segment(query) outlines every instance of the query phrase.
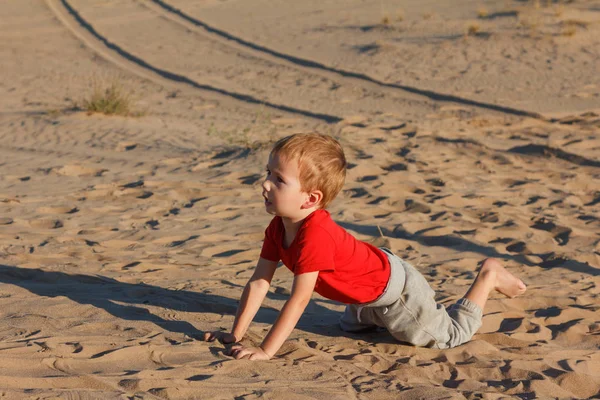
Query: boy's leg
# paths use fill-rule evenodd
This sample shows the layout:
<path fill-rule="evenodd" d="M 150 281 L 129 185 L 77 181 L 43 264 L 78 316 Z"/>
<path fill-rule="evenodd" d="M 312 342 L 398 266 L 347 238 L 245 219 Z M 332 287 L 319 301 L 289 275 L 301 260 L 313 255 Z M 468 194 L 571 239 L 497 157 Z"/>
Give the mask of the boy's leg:
<path fill-rule="evenodd" d="M 409 343 L 419 347 L 444 348 L 454 347 L 469 341 L 481 325 L 482 313 L 481 307 L 463 298 L 448 310 L 442 305 L 437 303 L 435 299 L 435 293 L 426 280 L 413 266 L 401 260 L 406 273 L 406 280 L 404 290 L 401 297 L 394 303 L 386 307 L 379 307 L 374 309 L 375 317 L 373 321 L 380 321 L 398 341 Z"/>
<path fill-rule="evenodd" d="M 401 298 L 396 302 L 388 307 L 374 310 L 377 316 L 395 338 L 401 341 L 411 343 L 418 346 L 444 348 L 454 347 L 469 341 L 481 325 L 482 312 L 490 292 L 494 289 L 508 296 L 513 297 L 525 291 L 525 284 L 505 270 L 497 260 L 489 259 L 484 261 L 478 276 L 466 295 L 455 304 L 446 309 L 435 301 L 435 294 L 423 276 L 412 266 L 403 262 L 406 272 L 406 281 L 405 290 Z"/>
<path fill-rule="evenodd" d="M 377 326 L 368 320 L 364 320 L 360 317 L 365 317 L 366 311 L 370 311 L 363 308 L 354 304 L 346 305 L 346 308 L 339 322 L 340 326 L 343 331 L 357 333 L 374 330 Z"/>
<path fill-rule="evenodd" d="M 483 309 L 492 290 L 495 290 L 511 298 L 526 292 L 526 287 L 524 283 L 509 272 L 502 266 L 498 260 L 492 258 L 484 260 L 480 271 L 474 282 L 464 297 L 477 305 Z"/>

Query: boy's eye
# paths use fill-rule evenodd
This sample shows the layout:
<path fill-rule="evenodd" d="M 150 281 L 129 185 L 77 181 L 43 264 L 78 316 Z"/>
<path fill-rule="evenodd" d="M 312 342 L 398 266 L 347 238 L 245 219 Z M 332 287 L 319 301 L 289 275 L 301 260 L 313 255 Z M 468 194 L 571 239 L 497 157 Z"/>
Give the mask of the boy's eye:
<path fill-rule="evenodd" d="M 278 182 L 285 183 L 283 179 L 281 177 L 277 177 Z"/>

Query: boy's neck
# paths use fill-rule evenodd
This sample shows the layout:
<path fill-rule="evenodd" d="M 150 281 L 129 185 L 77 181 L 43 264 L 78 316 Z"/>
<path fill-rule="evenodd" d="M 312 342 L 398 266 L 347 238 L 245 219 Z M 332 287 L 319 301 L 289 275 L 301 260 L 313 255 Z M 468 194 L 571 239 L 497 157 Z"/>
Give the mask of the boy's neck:
<path fill-rule="evenodd" d="M 306 212 L 304 212 L 300 215 L 294 218 L 282 217 L 282 221 L 286 234 L 291 235 L 295 235 L 306 218 L 318 209 L 314 208 L 310 208 L 312 209 L 302 210 Z"/>

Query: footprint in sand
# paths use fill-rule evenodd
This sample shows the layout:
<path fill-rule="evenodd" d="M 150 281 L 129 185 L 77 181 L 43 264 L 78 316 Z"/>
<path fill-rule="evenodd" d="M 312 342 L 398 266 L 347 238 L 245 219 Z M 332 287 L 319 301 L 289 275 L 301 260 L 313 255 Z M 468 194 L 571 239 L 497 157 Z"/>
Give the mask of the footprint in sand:
<path fill-rule="evenodd" d="M 122 188 L 136 188 L 144 186 L 144 182 L 143 180 L 140 180 L 136 181 L 121 185 Z"/>
<path fill-rule="evenodd" d="M 586 225 L 600 220 L 599 218 L 592 215 L 582 214 L 577 217 L 577 219 L 584 221 L 584 222 Z"/>
<path fill-rule="evenodd" d="M 406 211 L 414 213 L 422 213 L 427 214 L 431 212 L 431 208 L 424 204 L 411 199 L 406 199 L 405 202 Z"/>
<path fill-rule="evenodd" d="M 357 178 L 356 182 L 368 182 L 373 181 L 378 179 L 378 176 L 374 175 L 368 175 L 361 177 Z"/>
<path fill-rule="evenodd" d="M 344 119 L 344 120 L 340 122 L 345 125 L 349 125 L 359 127 L 366 127 L 368 122 L 368 117 L 367 117 L 360 115 L 354 115 L 348 117 Z"/>
<path fill-rule="evenodd" d="M 527 254 L 531 253 L 531 252 L 527 247 L 525 242 L 520 241 L 516 241 L 516 242 L 510 244 L 505 247 L 507 251 L 512 253 Z"/>
<path fill-rule="evenodd" d="M 240 180 L 242 184 L 251 185 L 252 185 L 259 181 L 262 177 L 262 175 L 258 174 L 251 174 L 253 175 L 249 175 L 241 177 L 238 179 Z"/>
<path fill-rule="evenodd" d="M 144 226 L 149 228 L 150 229 L 154 230 L 158 230 L 157 226 L 161 223 L 160 222 L 156 220 L 153 219 L 151 220 L 146 221 Z"/>
<path fill-rule="evenodd" d="M 223 252 L 217 253 L 212 255 L 212 257 L 223 258 L 225 257 L 229 257 L 248 250 L 249 249 L 231 249 L 233 250 L 228 250 Z"/>
<path fill-rule="evenodd" d="M 196 235 L 190 236 L 178 236 L 164 237 L 156 240 L 151 243 L 162 245 L 166 247 L 176 247 L 181 246 L 192 240 L 196 239 L 200 236 Z"/>
<path fill-rule="evenodd" d="M 66 165 L 62 167 L 57 169 L 50 169 L 60 175 L 67 176 L 101 176 L 105 172 L 109 170 L 101 168 L 90 167 L 79 165 Z"/>
<path fill-rule="evenodd" d="M 65 344 L 73 347 L 73 349 L 72 353 L 77 354 L 75 353 L 79 353 L 83 350 L 83 346 L 78 342 L 66 342 Z"/>
<path fill-rule="evenodd" d="M 183 205 L 184 208 L 192 208 L 195 204 L 195 203 L 206 199 L 209 197 L 198 197 L 200 198 L 195 198 L 190 200 L 190 201 Z"/>
<path fill-rule="evenodd" d="M 387 196 L 380 196 L 369 202 L 367 203 L 371 205 L 376 205 L 380 204 L 383 200 L 389 199 L 389 197 Z"/>
<path fill-rule="evenodd" d="M 587 327 L 581 325 L 580 322 L 583 321 L 583 318 L 578 318 L 562 323 L 549 325 L 545 326 L 552 331 L 552 340 L 554 340 L 560 336 L 565 335 L 567 339 L 574 339 L 574 336 L 582 336 L 588 332 Z M 568 334 L 570 330 L 573 330 L 573 335 L 569 335 Z"/>
<path fill-rule="evenodd" d="M 403 148 L 397 152 L 396 153 L 397 156 L 404 158 L 411 152 L 411 149 L 407 147 L 405 147 Z M 409 160 L 407 161 L 411 161 L 411 162 L 413 161 Z"/>
<path fill-rule="evenodd" d="M 213 375 L 195 375 L 185 379 L 188 381 L 196 382 L 203 381 L 209 379 L 213 377 Z"/>
<path fill-rule="evenodd" d="M 63 223 L 61 220 L 55 219 L 50 219 L 42 218 L 40 219 L 36 219 L 29 222 L 30 226 L 34 228 L 47 229 L 57 229 L 63 227 Z"/>
<path fill-rule="evenodd" d="M 120 381 L 119 380 L 118 385 L 121 387 L 129 391 L 137 391 L 139 388 L 140 379 L 124 379 Z"/>
<path fill-rule="evenodd" d="M 389 172 L 400 171 L 405 171 L 408 169 L 406 164 L 402 163 L 396 163 L 383 167 L 381 168 Z"/>
<path fill-rule="evenodd" d="M 560 246 L 564 246 L 569 242 L 570 236 L 572 229 L 562 226 L 557 225 L 553 222 L 544 217 L 540 217 L 542 218 L 534 219 L 534 224 L 530 226 L 532 228 L 546 231 L 552 234 L 554 239 Z"/>
<path fill-rule="evenodd" d="M 202 250 L 201 255 L 207 257 L 216 257 L 220 258 L 233 256 L 234 255 L 249 250 L 247 249 L 231 249 L 231 245 L 216 245 L 218 246 L 213 246 L 206 248 Z"/>
<path fill-rule="evenodd" d="M 128 270 L 137 266 L 141 264 L 141 262 L 137 261 L 135 261 L 130 263 L 120 268 L 123 270 Z"/>
<path fill-rule="evenodd" d="M 586 206 L 593 206 L 600 203 L 600 194 L 598 194 L 594 199 L 589 202 L 584 205 Z"/>
<path fill-rule="evenodd" d="M 137 241 L 125 240 L 114 239 L 112 240 L 108 240 L 100 243 L 101 246 L 104 247 L 112 249 L 126 249 L 130 250 L 135 248 L 139 246 L 139 244 Z"/>
<path fill-rule="evenodd" d="M 40 207 L 36 210 L 42 214 L 71 214 L 75 213 L 79 211 L 77 207 L 71 206 L 56 206 L 54 207 Z"/>
<path fill-rule="evenodd" d="M 115 149 L 116 151 L 121 152 L 129 151 L 133 150 L 137 147 L 137 143 L 133 142 L 122 142 L 118 143 Z"/>
<path fill-rule="evenodd" d="M 429 217 L 431 221 L 435 221 L 437 220 L 443 216 L 447 214 L 447 212 L 446 211 L 442 211 L 440 212 L 435 214 Z M 449 217 L 442 219 L 443 220 L 447 219 Z"/>
<path fill-rule="evenodd" d="M 546 199 L 546 197 L 542 196 L 534 195 L 536 196 L 533 196 L 529 197 L 527 201 L 524 205 L 529 205 L 537 203 L 539 200 Z"/>
<path fill-rule="evenodd" d="M 146 199 L 153 196 L 155 194 L 152 192 L 148 191 L 144 191 L 136 198 L 142 199 Z"/>
<path fill-rule="evenodd" d="M 169 191 L 167 195 L 169 199 L 171 199 L 183 204 L 184 207 L 189 208 L 193 207 L 196 202 L 201 201 L 207 199 L 207 196 L 201 197 L 202 191 L 198 189 L 176 188 Z"/>
<path fill-rule="evenodd" d="M 369 195 L 369 192 L 363 188 L 351 188 L 353 189 L 344 190 L 344 194 L 352 198 L 358 198 L 363 197 Z"/>
<path fill-rule="evenodd" d="M 536 310 L 534 314 L 536 318 L 537 317 L 545 317 L 543 318 L 552 317 L 556 317 L 560 315 L 562 311 L 562 309 L 558 307 L 554 306 L 552 306 L 547 308 L 543 309 Z"/>
<path fill-rule="evenodd" d="M 357 150 L 355 153 L 355 154 L 357 158 L 362 160 L 366 159 L 370 159 L 374 157 L 373 156 L 364 152 L 363 150 Z"/>
<path fill-rule="evenodd" d="M 119 198 L 124 198 L 133 197 L 141 199 L 146 199 L 153 196 L 155 194 L 150 191 L 141 190 L 137 188 L 126 188 L 121 190 L 117 190 L 112 193 L 114 197 Z"/>
<path fill-rule="evenodd" d="M 394 123 L 395 124 L 380 124 L 374 125 L 374 127 L 385 131 L 392 131 L 405 128 L 407 125 L 406 123 L 402 123 L 398 124 Z M 375 138 L 382 141 L 386 141 L 383 139 Z"/>
<path fill-rule="evenodd" d="M 439 187 L 443 187 L 445 186 L 445 182 L 442 179 L 438 178 L 431 178 L 433 179 L 428 179 L 425 181 L 429 183 L 433 186 Z"/>
<path fill-rule="evenodd" d="M 503 319 L 497 332 L 511 332 L 516 330 L 522 325 L 523 321 L 524 318 L 507 318 Z"/>
<path fill-rule="evenodd" d="M 485 222 L 494 223 L 499 221 L 499 217 L 498 217 L 497 213 L 493 212 L 484 212 L 479 215 L 479 218 L 481 222 Z"/>

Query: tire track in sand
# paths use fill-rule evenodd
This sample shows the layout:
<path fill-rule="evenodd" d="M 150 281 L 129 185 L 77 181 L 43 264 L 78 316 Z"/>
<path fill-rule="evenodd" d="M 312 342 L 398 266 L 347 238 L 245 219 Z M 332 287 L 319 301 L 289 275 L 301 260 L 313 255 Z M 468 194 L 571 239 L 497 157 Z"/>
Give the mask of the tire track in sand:
<path fill-rule="evenodd" d="M 45 0 L 48 7 L 62 24 L 76 37 L 88 47 L 103 58 L 124 70 L 143 78 L 164 86 L 190 87 L 233 100 L 245 103 L 246 105 L 268 107 L 283 112 L 319 120 L 328 123 L 339 123 L 343 118 L 333 115 L 312 112 L 280 104 L 260 100 L 252 96 L 223 89 L 199 83 L 186 76 L 168 71 L 155 66 L 127 51 L 100 34 L 89 22 L 85 20 L 67 0 Z"/>
<path fill-rule="evenodd" d="M 256 57 L 288 66 L 293 66 L 306 72 L 320 73 L 330 79 L 334 78 L 338 79 L 342 78 L 359 86 L 377 87 L 379 91 L 396 92 L 400 91 L 415 96 L 412 100 L 422 100 L 426 98 L 435 102 L 453 103 L 465 106 L 474 107 L 516 116 L 529 117 L 542 120 L 548 120 L 542 114 L 501 105 L 493 104 L 409 86 L 384 82 L 363 73 L 355 72 L 329 66 L 316 61 L 283 53 L 244 39 L 240 38 L 220 29 L 214 27 L 185 13 L 179 9 L 162 0 L 149 0 L 141 3 L 171 20 L 181 24 L 189 29 L 190 25 L 204 29 L 203 35 L 221 44 L 239 51 L 243 51 Z M 195 29 L 196 34 L 201 32 Z"/>

